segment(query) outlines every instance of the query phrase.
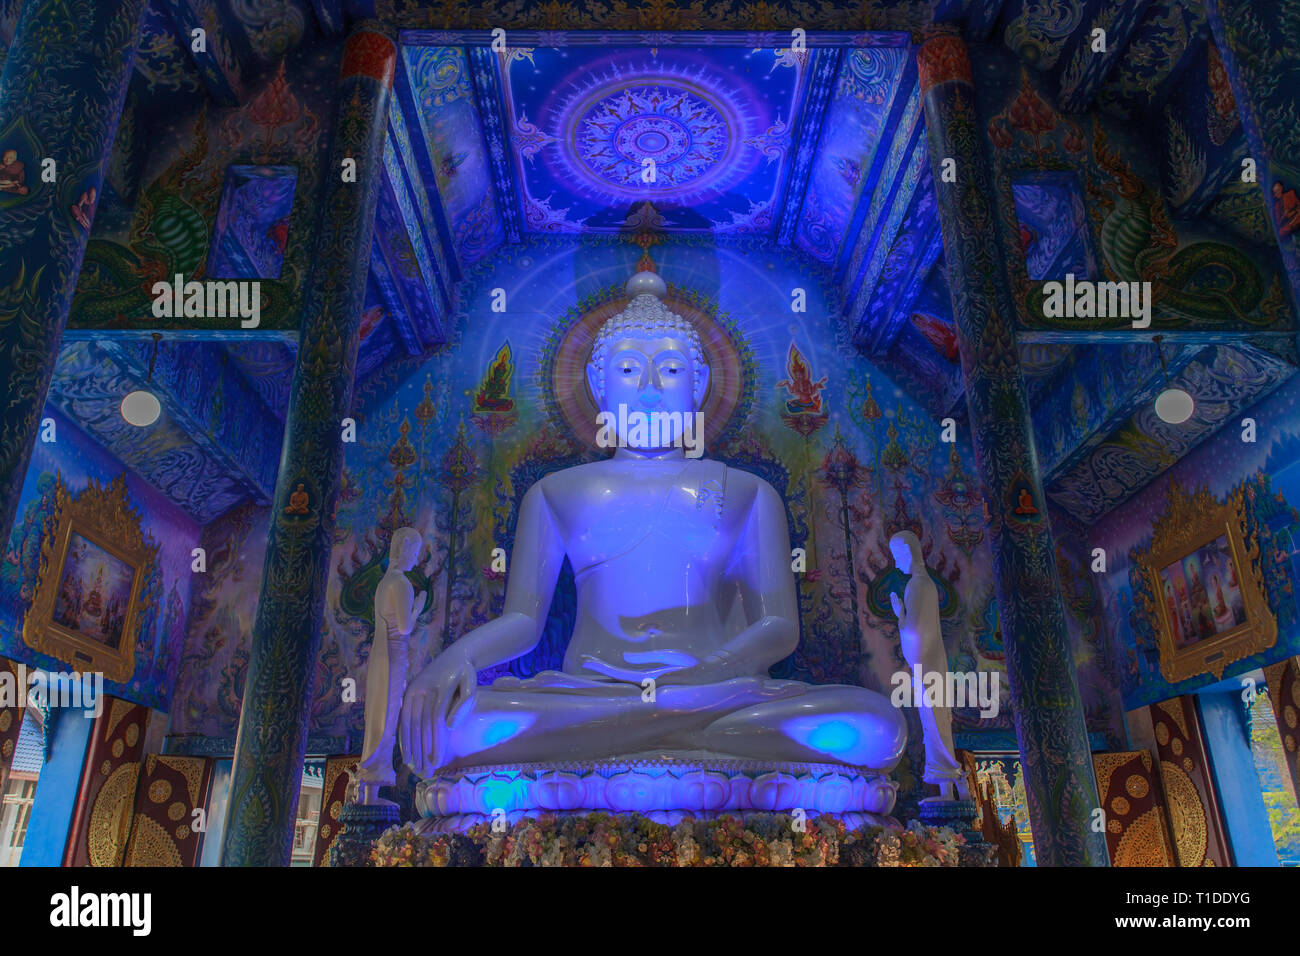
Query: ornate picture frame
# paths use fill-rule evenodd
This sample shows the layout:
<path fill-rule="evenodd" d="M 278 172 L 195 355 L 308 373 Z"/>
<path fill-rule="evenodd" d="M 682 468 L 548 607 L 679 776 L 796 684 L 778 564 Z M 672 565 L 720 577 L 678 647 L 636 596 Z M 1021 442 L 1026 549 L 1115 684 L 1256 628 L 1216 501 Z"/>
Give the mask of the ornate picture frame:
<path fill-rule="evenodd" d="M 70 494 L 60 475 L 56 475 L 54 512 L 46 523 L 33 602 L 24 619 L 23 640 L 31 648 L 68 664 L 76 671 L 100 671 L 108 681 L 129 682 L 135 670 L 135 651 L 143 612 L 151 602 L 143 593 L 144 579 L 157 558 L 157 545 L 146 541 L 138 512 L 130 504 L 124 474 L 102 487 L 92 479 L 79 495 Z"/>
<path fill-rule="evenodd" d="M 1278 625 L 1267 601 L 1257 541 L 1246 530 L 1243 492 L 1239 490 L 1220 503 L 1204 486 L 1191 494 L 1174 481 L 1167 490 L 1166 509 L 1154 523 L 1151 547 L 1135 555 L 1150 589 L 1146 610 L 1152 614 L 1158 641 L 1161 674 L 1172 684 L 1207 673 L 1221 679 L 1227 665 L 1275 645 Z"/>

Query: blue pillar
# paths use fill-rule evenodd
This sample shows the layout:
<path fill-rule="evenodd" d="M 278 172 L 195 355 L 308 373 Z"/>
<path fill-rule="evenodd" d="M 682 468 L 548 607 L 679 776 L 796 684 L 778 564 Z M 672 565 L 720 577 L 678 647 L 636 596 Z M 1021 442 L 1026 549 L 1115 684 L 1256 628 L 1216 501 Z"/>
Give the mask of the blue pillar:
<path fill-rule="evenodd" d="M 1240 686 L 1224 691 L 1208 692 L 1195 695 L 1218 797 L 1236 866 L 1280 866 L 1247 731 Z"/>
<path fill-rule="evenodd" d="M 79 796 L 83 767 L 95 718 L 86 716 L 84 710 L 72 708 L 63 710 L 51 709 L 46 732 L 53 735 L 47 747 L 48 757 L 41 769 L 34 795 L 20 866 L 58 867 L 62 865 L 69 832 Z"/>
<path fill-rule="evenodd" d="M 1029 410 L 1019 366 L 1011 294 L 993 233 L 998 224 L 991 173 L 980 146 L 982 138 L 966 45 L 959 36 L 945 32 L 926 41 L 919 50 L 918 63 L 929 145 L 976 462 L 990 520 L 989 531 L 1000 623 L 1036 858 L 1040 865 L 1109 865 L 1104 834 L 1092 831 L 1092 815 L 1099 802 L 1061 593 L 1054 540 L 1048 523 Z M 955 160 L 956 182 L 944 182 L 943 162 Z"/>
<path fill-rule="evenodd" d="M 0 539 L 6 540 L 13 521 L 88 238 L 89 225 L 102 184 L 104 166 L 112 148 L 132 66 L 144 0 L 103 0 L 73 5 L 57 0 L 26 0 L 0 79 L 0 396 Z M 42 175 L 51 169 L 53 182 Z"/>
<path fill-rule="evenodd" d="M 335 506 L 343 459 L 342 422 L 350 413 L 359 335 L 396 53 L 395 42 L 372 25 L 360 24 L 349 37 L 344 50 L 313 266 L 306 285 L 298 352 L 251 651 L 240 716 L 221 864 L 289 866 L 307 737 L 333 539 Z M 355 181 L 344 181 L 345 160 L 355 160 Z"/>

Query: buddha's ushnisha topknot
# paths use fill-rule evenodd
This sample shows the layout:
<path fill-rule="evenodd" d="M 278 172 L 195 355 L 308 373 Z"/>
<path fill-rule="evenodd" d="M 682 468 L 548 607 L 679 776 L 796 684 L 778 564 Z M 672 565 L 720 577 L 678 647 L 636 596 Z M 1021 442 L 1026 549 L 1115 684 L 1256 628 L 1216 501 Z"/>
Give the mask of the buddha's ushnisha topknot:
<path fill-rule="evenodd" d="M 668 309 L 661 298 L 666 292 L 666 286 L 658 275 L 652 272 L 640 272 L 627 281 L 626 290 L 633 298 L 623 311 L 611 317 L 600 328 L 593 343 L 590 361 L 597 373 L 595 380 L 599 390 L 598 399 L 603 399 L 605 362 L 610 344 L 620 338 L 637 337 L 655 338 L 684 337 L 689 344 L 694 375 L 693 384 L 697 390 L 702 383 L 706 363 L 699 333 L 689 321 Z"/>

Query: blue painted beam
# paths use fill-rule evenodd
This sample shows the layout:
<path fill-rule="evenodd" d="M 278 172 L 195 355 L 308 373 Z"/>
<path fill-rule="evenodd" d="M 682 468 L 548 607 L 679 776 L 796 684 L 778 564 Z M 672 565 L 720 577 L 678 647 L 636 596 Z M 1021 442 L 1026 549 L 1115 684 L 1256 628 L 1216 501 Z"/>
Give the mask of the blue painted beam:
<path fill-rule="evenodd" d="M 784 49 L 790 45 L 791 30 L 747 31 L 739 29 L 682 31 L 642 30 L 577 30 L 559 33 L 553 30 L 509 29 L 509 42 L 513 48 L 542 47 L 638 46 L 655 48 L 680 47 L 743 47 L 753 49 Z M 805 38 L 808 48 L 857 46 L 906 48 L 911 44 L 910 34 L 901 30 L 887 30 L 852 33 L 841 31 L 807 29 Z M 451 46 L 488 47 L 494 39 L 489 29 L 459 29 L 435 30 L 414 28 L 401 30 L 401 39 L 405 46 Z M 360 18 L 374 15 L 351 11 L 353 17 Z"/>
<path fill-rule="evenodd" d="M 928 142 L 923 123 L 917 121 L 910 129 L 906 145 L 899 155 L 900 160 L 887 181 L 881 184 L 888 187 L 877 191 L 872 200 L 874 208 L 868 223 L 871 228 L 869 236 L 865 230 L 856 243 L 850 265 L 854 278 L 845 289 L 845 312 L 854 328 L 859 322 L 876 287 L 884 272 L 885 264 L 917 186 L 928 165 Z"/>
<path fill-rule="evenodd" d="M 435 241 L 434 215 L 417 172 L 413 173 L 405 154 L 410 143 L 399 110 L 390 110 L 389 136 L 385 146 L 385 174 L 431 294 L 437 299 L 437 311 L 448 313 L 453 303 L 454 285 L 453 270 L 458 271 L 454 256 L 449 258 L 440 241 Z"/>
<path fill-rule="evenodd" d="M 1221 344 L 1238 345 L 1246 335 L 1251 341 L 1276 343 L 1278 354 L 1282 354 L 1288 342 L 1294 342 L 1296 333 L 1292 330 L 1258 332 L 1238 326 L 1230 328 L 1209 330 L 1152 328 L 1145 330 L 1128 329 L 1094 330 L 1047 329 L 1022 329 L 1017 331 L 1016 341 L 1026 344 L 1098 344 L 1127 345 L 1136 342 L 1152 342 L 1154 334 L 1161 334 L 1166 344 L 1183 344 L 1196 345 Z"/>
<path fill-rule="evenodd" d="M 346 23 L 342 0 L 311 0 L 312 9 L 322 33 L 328 36 L 338 36 L 343 34 Z"/>
<path fill-rule="evenodd" d="M 865 181 L 876 184 L 873 190 L 864 189 L 849 225 L 835 265 L 835 281 L 843 285 L 855 246 L 855 242 L 867 225 L 868 216 L 879 212 L 875 200 L 876 194 L 884 188 L 881 182 L 892 162 L 896 163 L 899 159 L 884 141 L 875 148 Z M 915 56 L 908 56 L 903 71 L 893 90 L 891 103 L 881 130 L 895 130 L 894 136 L 910 135 L 911 128 L 920 120 L 920 94 Z"/>
<path fill-rule="evenodd" d="M 810 65 L 808 81 L 800 116 L 794 158 L 788 173 L 780 206 L 780 218 L 776 232 L 778 245 L 790 246 L 802 211 L 827 109 L 839 70 L 842 51 L 836 48 L 814 49 Z"/>
<path fill-rule="evenodd" d="M 1094 17 L 1080 29 L 1072 50 L 1058 61 L 1060 89 L 1057 103 L 1063 113 L 1080 113 L 1085 111 L 1103 84 L 1111 70 L 1125 54 L 1127 45 L 1151 0 L 1105 0 Z M 1093 52 L 1093 31 L 1098 28 L 1106 30 L 1105 52 Z"/>
<path fill-rule="evenodd" d="M 1088 349 L 1078 353 L 1071 366 L 1054 372 L 1049 387 L 1038 395 L 1031 412 L 1041 471 L 1047 484 L 1058 475 L 1069 471 L 1098 445 L 1109 439 L 1127 423 L 1139 407 L 1150 403 L 1165 385 L 1156 348 L 1131 341 L 1126 346 Z M 1174 381 L 1181 370 L 1197 358 L 1211 356 L 1214 347 L 1182 347 L 1165 342 L 1163 346 L 1169 378 Z M 1103 389 L 1127 389 L 1108 398 L 1101 395 Z M 1054 435 L 1064 428 L 1065 443 L 1059 445 Z M 1082 412 L 1091 417 L 1080 422 Z M 1081 396 L 1075 395 L 1078 388 L 1085 393 Z"/>
<path fill-rule="evenodd" d="M 935 194 L 930 170 L 927 163 L 923 168 L 906 213 L 882 267 L 880 280 L 875 283 L 865 309 L 855 323 L 854 345 L 872 355 L 880 355 L 891 346 L 909 315 L 913 304 L 942 249 Z"/>
<path fill-rule="evenodd" d="M 1155 0 L 1146 9 L 1130 40 L 1123 57 L 1111 70 L 1096 97 L 1097 105 L 1111 114 L 1131 120 L 1142 112 L 1154 112 L 1160 109 L 1197 53 L 1209 32 L 1204 11 L 1200 4 L 1190 4 L 1180 0 Z"/>
<path fill-rule="evenodd" d="M 169 19 L 174 29 L 177 41 L 189 55 L 214 101 L 223 106 L 237 106 L 244 95 L 244 84 L 239 61 L 234 51 L 231 33 L 220 28 L 220 19 L 208 0 L 158 0 L 157 6 Z M 194 50 L 193 32 L 196 28 L 205 30 L 205 49 L 201 52 Z"/>
<path fill-rule="evenodd" d="M 426 333 L 420 335 L 430 341 L 444 341 L 439 317 L 450 311 L 453 292 L 446 278 L 447 263 L 439 247 L 431 243 L 424 224 L 429 211 L 412 188 L 393 133 L 394 125 L 390 120 L 388 137 L 386 141 L 379 203 L 381 214 L 376 223 L 376 241 L 383 241 L 388 260 L 394 271 L 411 290 L 412 306 L 411 317 Z"/>
<path fill-rule="evenodd" d="M 481 127 L 492 172 L 492 179 L 498 210 L 508 242 L 518 244 L 521 240 L 520 198 L 511 163 L 497 55 L 488 47 L 477 46 L 468 48 L 466 52 L 479 112 Z"/>
<path fill-rule="evenodd" d="M 971 40 L 986 40 L 992 32 L 1003 7 L 1003 0 L 970 0 L 967 16 L 967 26 L 966 31 Z"/>
<path fill-rule="evenodd" d="M 397 69 L 394 82 L 394 101 L 389 115 L 390 134 L 396 137 L 396 145 L 401 147 L 398 152 L 410 177 L 412 190 L 421 211 L 422 224 L 428 236 L 430 250 L 446 273 L 448 283 L 452 289 L 463 279 L 463 273 L 446 210 L 437 187 L 437 181 L 427 141 L 423 135 L 410 136 L 410 130 L 424 130 L 407 60 L 409 48 L 405 48 L 397 60 Z"/>
<path fill-rule="evenodd" d="M 169 349 L 166 340 L 161 343 L 151 379 L 149 374 L 153 342 L 120 338 L 107 331 L 96 338 L 94 346 L 102 351 L 128 375 L 155 394 L 171 419 L 191 438 L 202 453 L 247 489 L 249 497 L 263 505 L 271 501 L 281 448 L 282 425 L 258 393 L 230 363 L 228 354 L 219 344 L 191 344 L 181 349 Z M 195 515 L 199 521 L 209 520 L 216 515 Z"/>
<path fill-rule="evenodd" d="M 404 348 L 410 355 L 421 355 L 432 346 L 446 341 L 445 331 L 406 223 L 404 219 L 390 179 L 384 174 L 377 203 L 371 259 L 371 273 Z"/>

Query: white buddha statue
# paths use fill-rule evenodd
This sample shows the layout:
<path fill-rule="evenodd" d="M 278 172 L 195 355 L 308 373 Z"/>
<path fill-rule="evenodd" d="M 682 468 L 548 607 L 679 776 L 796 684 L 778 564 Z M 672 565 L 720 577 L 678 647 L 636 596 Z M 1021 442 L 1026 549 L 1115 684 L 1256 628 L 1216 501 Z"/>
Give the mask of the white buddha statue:
<path fill-rule="evenodd" d="M 405 573 L 415 566 L 423 545 L 420 533 L 411 527 L 396 529 L 391 539 L 388 567 L 377 588 L 374 603 L 375 633 L 368 664 L 365 700 L 365 733 L 357 777 L 357 803 L 393 805 L 377 795 L 378 788 L 395 784 L 392 754 L 397 730 L 398 712 L 408 676 L 408 652 L 410 636 L 425 604 L 425 592 L 415 593 Z"/>
<path fill-rule="evenodd" d="M 768 677 L 769 668 L 793 652 L 798 642 L 798 609 L 785 507 L 776 490 L 752 474 L 686 452 L 703 434 L 684 434 L 680 424 L 694 422 L 710 380 L 697 330 L 663 305 L 664 283 L 655 273 L 640 273 L 627 283 L 631 304 L 600 329 L 586 371 L 598 407 L 619 422 L 633 422 L 640 413 L 677 413 L 670 429 L 627 427 L 612 458 L 551 473 L 531 486 L 522 500 L 509 567 L 504 612 L 447 647 L 409 684 L 400 723 L 403 759 L 421 776 L 479 766 L 634 757 L 817 763 L 891 770 L 906 744 L 905 720 L 885 696 L 855 685 L 812 685 Z M 564 557 L 575 570 L 577 617 L 561 671 L 544 671 L 525 681 L 509 676 L 479 688 L 476 672 L 527 654 L 539 641 Z"/>
<path fill-rule="evenodd" d="M 898 571 L 910 576 L 902 598 L 891 592 L 891 603 L 898 620 L 901 652 L 914 673 L 947 675 L 948 661 L 942 635 L 938 590 L 926 567 L 919 538 L 911 531 L 901 531 L 891 537 L 889 544 Z M 944 706 L 931 706 L 923 702 L 919 709 L 925 757 L 923 781 L 939 787 L 939 796 L 926 798 L 922 802 L 955 800 L 961 795 L 963 773 L 953 745 L 951 708 Z"/>

